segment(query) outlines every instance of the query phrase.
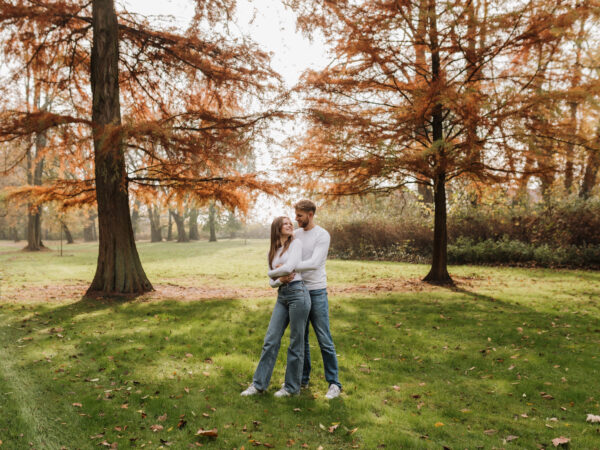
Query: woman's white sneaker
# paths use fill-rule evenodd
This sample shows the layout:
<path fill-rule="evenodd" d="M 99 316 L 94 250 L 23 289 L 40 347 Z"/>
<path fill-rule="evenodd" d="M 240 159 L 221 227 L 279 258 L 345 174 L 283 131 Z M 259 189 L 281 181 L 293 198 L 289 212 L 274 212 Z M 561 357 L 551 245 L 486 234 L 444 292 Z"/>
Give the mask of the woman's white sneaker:
<path fill-rule="evenodd" d="M 333 399 L 339 396 L 341 391 L 339 387 L 336 385 L 335 384 L 331 384 L 327 393 L 325 396 L 328 399 Z"/>
<path fill-rule="evenodd" d="M 281 389 L 276 392 L 275 392 L 274 396 L 278 398 L 291 396 L 292 394 L 287 391 L 283 386 Z"/>
<path fill-rule="evenodd" d="M 239 395 L 244 396 L 250 396 L 258 394 L 262 394 L 262 391 L 260 391 L 252 384 L 245 390 Z"/>

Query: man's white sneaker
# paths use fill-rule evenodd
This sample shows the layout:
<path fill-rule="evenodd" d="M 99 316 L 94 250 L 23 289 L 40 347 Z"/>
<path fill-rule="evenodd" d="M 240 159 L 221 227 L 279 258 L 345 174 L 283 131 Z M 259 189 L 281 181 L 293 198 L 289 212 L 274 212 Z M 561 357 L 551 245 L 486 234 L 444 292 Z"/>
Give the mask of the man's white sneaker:
<path fill-rule="evenodd" d="M 239 395 L 244 396 L 250 396 L 263 393 L 260 391 L 252 384 L 245 390 Z"/>
<path fill-rule="evenodd" d="M 331 384 L 327 393 L 325 396 L 328 399 L 333 399 L 339 396 L 341 391 L 339 387 L 336 385 L 335 384 Z"/>
<path fill-rule="evenodd" d="M 291 396 L 292 394 L 287 391 L 283 386 L 281 389 L 276 392 L 275 392 L 274 396 L 278 398 Z"/>

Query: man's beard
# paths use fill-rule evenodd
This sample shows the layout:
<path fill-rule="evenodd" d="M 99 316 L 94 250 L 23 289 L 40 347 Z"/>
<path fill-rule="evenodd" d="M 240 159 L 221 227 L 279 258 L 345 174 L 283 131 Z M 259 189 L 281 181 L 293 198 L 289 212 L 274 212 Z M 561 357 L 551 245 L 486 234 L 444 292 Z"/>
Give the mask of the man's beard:
<path fill-rule="evenodd" d="M 308 219 L 303 221 L 298 221 L 298 223 L 301 228 L 305 228 L 309 223 Z"/>

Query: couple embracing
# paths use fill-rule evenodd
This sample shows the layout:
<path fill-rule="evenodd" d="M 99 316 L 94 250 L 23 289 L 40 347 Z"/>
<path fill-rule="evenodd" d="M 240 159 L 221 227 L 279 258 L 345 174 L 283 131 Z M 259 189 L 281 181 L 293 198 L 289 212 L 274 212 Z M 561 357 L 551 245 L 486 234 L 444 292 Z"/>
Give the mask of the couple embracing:
<path fill-rule="evenodd" d="M 325 377 L 330 386 L 325 398 L 332 399 L 339 396 L 341 387 L 338 377 L 338 366 L 336 352 L 330 332 L 325 264 L 329 247 L 330 237 L 327 231 L 313 222 L 316 209 L 315 204 L 308 200 L 302 200 L 295 205 L 296 220 L 300 228 L 295 233 L 291 220 L 287 217 L 276 217 L 271 226 L 271 241 L 268 256 L 269 269 L 268 273 L 270 286 L 278 289 L 277 299 L 265 337 L 260 359 L 251 384 L 241 395 L 248 396 L 264 393 L 268 387 L 285 329 L 290 325 L 290 343 L 287 354 L 287 364 L 284 384 L 274 395 L 279 398 L 299 394 L 301 387 L 308 387 L 311 367 L 308 332 L 311 323 L 317 337 L 323 360 Z"/>

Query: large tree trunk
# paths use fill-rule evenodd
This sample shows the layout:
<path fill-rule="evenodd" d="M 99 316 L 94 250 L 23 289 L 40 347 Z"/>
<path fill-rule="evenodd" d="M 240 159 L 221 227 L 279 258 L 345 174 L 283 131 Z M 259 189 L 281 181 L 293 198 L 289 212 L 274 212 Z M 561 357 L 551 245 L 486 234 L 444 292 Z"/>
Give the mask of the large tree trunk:
<path fill-rule="evenodd" d="M 446 201 L 446 166 L 443 130 L 443 112 L 441 103 L 436 103 L 433 108 L 432 119 L 432 136 L 436 154 L 436 161 L 434 185 L 434 200 L 435 208 L 432 265 L 430 271 L 423 281 L 435 284 L 452 284 L 452 280 L 447 270 L 447 224 Z M 429 0 L 429 21 L 430 27 L 429 32 L 431 51 L 432 83 L 435 87 L 440 81 L 440 61 L 435 8 L 435 0 Z"/>
<path fill-rule="evenodd" d="M 176 224 L 177 228 L 178 237 L 177 242 L 189 242 L 189 239 L 186 233 L 185 229 L 184 220 L 184 216 L 173 210 L 172 209 L 171 214 Z"/>
<path fill-rule="evenodd" d="M 209 206 L 209 211 L 208 220 L 210 236 L 209 238 L 209 242 L 215 242 L 217 241 L 216 230 L 216 206 L 214 202 L 211 202 Z"/>
<path fill-rule="evenodd" d="M 92 118 L 94 125 L 93 133 L 95 160 L 95 177 L 99 227 L 99 251 L 96 274 L 87 293 L 142 293 L 153 289 L 142 267 L 135 244 L 129 208 L 128 189 L 123 146 L 119 127 L 121 123 L 118 76 L 119 51 L 118 46 L 118 26 L 113 0 L 92 0 L 92 17 L 93 37 L 91 61 L 91 84 L 93 96 Z"/>
<path fill-rule="evenodd" d="M 193 208 L 190 210 L 189 225 L 189 239 L 192 240 L 199 240 L 198 223 L 198 221 L 197 221 L 199 213 L 197 208 Z"/>
<path fill-rule="evenodd" d="M 162 235 L 160 223 L 160 210 L 157 206 L 147 205 L 150 220 L 151 232 L 151 242 L 162 242 Z"/>

